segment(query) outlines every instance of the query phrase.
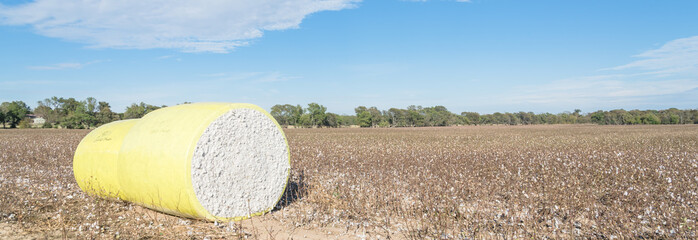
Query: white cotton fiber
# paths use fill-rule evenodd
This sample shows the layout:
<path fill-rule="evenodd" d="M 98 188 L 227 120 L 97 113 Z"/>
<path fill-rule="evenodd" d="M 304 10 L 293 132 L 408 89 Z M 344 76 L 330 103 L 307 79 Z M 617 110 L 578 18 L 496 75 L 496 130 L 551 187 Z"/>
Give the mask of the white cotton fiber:
<path fill-rule="evenodd" d="M 268 210 L 273 207 L 282 195 L 287 182 L 290 169 L 288 149 L 283 133 L 269 117 L 263 113 L 250 108 L 237 108 L 229 111 L 213 121 L 203 133 L 196 146 L 191 163 L 191 179 L 195 194 L 202 206 L 212 214 L 224 218 L 241 217 Z"/>

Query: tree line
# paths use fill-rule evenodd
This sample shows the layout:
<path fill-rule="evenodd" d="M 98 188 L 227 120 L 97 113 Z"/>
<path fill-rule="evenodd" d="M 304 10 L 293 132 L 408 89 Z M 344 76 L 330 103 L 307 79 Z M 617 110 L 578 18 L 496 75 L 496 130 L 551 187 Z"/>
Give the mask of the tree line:
<path fill-rule="evenodd" d="M 415 127 L 438 126 L 477 125 L 521 125 L 544 124 L 586 124 L 590 123 L 604 125 L 662 124 L 698 124 L 698 110 L 693 109 L 687 110 L 681 110 L 674 108 L 663 110 L 634 110 L 628 111 L 621 109 L 606 111 L 601 110 L 585 114 L 579 109 L 569 112 L 565 112 L 556 114 L 527 112 L 480 114 L 476 112 L 463 112 L 459 114 L 453 113 L 443 106 L 426 107 L 411 105 L 405 109 L 397 108 L 391 108 L 387 110 L 380 110 L 376 107 L 370 107 L 360 106 L 355 108 L 355 115 L 340 115 L 326 112 L 326 107 L 312 102 L 307 108 L 297 105 L 286 104 L 272 106 L 271 113 L 282 126 L 308 127 L 339 127 L 343 126 L 376 127 Z"/>
<path fill-rule="evenodd" d="M 351 126 L 368 127 L 415 127 L 438 126 L 479 125 L 520 125 L 543 124 L 581 124 L 590 123 L 604 125 L 665 124 L 698 124 L 698 109 L 681 110 L 674 108 L 662 110 L 632 110 L 628 111 L 621 109 L 606 111 L 601 110 L 584 114 L 578 108 L 573 111 L 554 114 L 526 112 L 481 114 L 474 112 L 451 113 L 445 106 L 426 107 L 411 105 L 404 109 L 396 108 L 381 110 L 376 107 L 359 106 L 355 108 L 355 115 L 342 115 L 328 112 L 326 107 L 317 103 L 309 103 L 306 108 L 300 105 L 280 104 L 272 106 L 270 113 L 283 127 L 347 127 Z M 54 96 L 37 102 L 37 107 L 33 110 L 25 103 L 21 101 L 3 102 L 0 106 L 0 120 L 3 128 L 12 128 L 19 127 L 26 128 L 33 127 L 29 116 L 45 118 L 45 123 L 40 127 L 47 128 L 66 128 L 71 129 L 92 128 L 117 120 L 139 118 L 150 112 L 166 106 L 157 106 L 144 103 L 134 103 L 126 108 L 126 112 L 120 113 L 112 111 L 110 104 L 91 97 L 79 101 L 74 98 L 59 98 Z"/>
<path fill-rule="evenodd" d="M 109 103 L 89 97 L 84 100 L 80 101 L 73 98 L 59 98 L 54 96 L 37 102 L 37 107 L 32 110 L 27 104 L 22 101 L 4 102 L 0 105 L 0 118 L 3 128 L 11 128 L 20 127 L 25 128 L 34 127 L 31 123 L 30 117 L 41 117 L 46 121 L 39 127 L 46 128 L 57 128 L 80 129 L 96 127 L 113 121 L 134 118 L 140 118 L 146 114 L 164 106 L 155 106 L 143 103 L 137 104 L 135 103 L 128 107 L 124 113 L 117 113 L 112 111 Z"/>

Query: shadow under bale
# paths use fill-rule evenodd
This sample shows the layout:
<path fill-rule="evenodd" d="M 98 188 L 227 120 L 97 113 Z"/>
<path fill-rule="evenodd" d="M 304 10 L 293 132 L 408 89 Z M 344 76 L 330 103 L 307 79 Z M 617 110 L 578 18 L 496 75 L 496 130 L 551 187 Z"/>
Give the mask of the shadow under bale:
<path fill-rule="evenodd" d="M 300 173 L 289 178 L 289 181 L 281 198 L 273 209 L 272 211 L 276 211 L 281 209 L 306 196 L 307 194 L 307 185 L 305 175 L 303 171 L 300 171 Z"/>

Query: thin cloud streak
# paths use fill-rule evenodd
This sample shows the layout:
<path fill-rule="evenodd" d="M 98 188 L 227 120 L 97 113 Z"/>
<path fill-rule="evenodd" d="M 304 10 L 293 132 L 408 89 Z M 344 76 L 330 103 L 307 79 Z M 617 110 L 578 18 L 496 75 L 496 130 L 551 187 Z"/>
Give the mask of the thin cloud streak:
<path fill-rule="evenodd" d="M 554 82 L 546 85 L 538 86 L 533 89 L 524 90 L 524 94 L 508 98 L 507 101 L 524 103 L 545 104 L 564 104 L 587 103 L 603 104 L 605 102 L 627 102 L 628 99 L 684 93 L 698 88 L 698 81 L 685 79 L 681 80 L 651 81 L 633 82 L 618 80 L 594 80 L 590 81 L 582 78 L 580 79 Z"/>
<path fill-rule="evenodd" d="M 56 70 L 77 69 L 81 69 L 89 65 L 101 62 L 104 62 L 100 60 L 96 61 L 93 61 L 84 63 L 72 62 L 58 63 L 49 65 L 37 66 L 28 66 L 27 69 L 34 70 Z"/>
<path fill-rule="evenodd" d="M 43 66 L 31 66 L 27 67 L 28 69 L 33 70 L 54 70 L 75 69 L 81 69 L 84 65 L 85 64 L 77 63 L 58 63 L 56 64 L 49 65 Z"/>
<path fill-rule="evenodd" d="M 609 70 L 625 70 L 629 69 L 650 70 L 660 70 L 666 73 L 672 73 L 691 72 L 695 73 L 698 68 L 698 36 L 678 39 L 665 43 L 662 47 L 639 54 L 633 57 L 644 58 L 627 64 L 607 69 Z"/>
<path fill-rule="evenodd" d="M 503 97 L 503 102 L 527 105 L 545 105 L 572 106 L 581 104 L 598 106 L 602 107 L 611 104 L 632 104 L 647 98 L 681 95 L 698 89 L 698 36 L 673 40 L 656 49 L 647 51 L 634 56 L 641 59 L 622 65 L 600 70 L 607 72 L 616 72 L 610 74 L 573 78 L 535 86 L 522 86 L 514 93 Z"/>
<path fill-rule="evenodd" d="M 199 76 L 213 79 L 219 82 L 238 82 L 259 83 L 282 82 L 297 79 L 301 79 L 302 77 L 293 76 L 289 76 L 278 72 L 240 72 L 238 73 L 219 73 L 203 74 Z"/>

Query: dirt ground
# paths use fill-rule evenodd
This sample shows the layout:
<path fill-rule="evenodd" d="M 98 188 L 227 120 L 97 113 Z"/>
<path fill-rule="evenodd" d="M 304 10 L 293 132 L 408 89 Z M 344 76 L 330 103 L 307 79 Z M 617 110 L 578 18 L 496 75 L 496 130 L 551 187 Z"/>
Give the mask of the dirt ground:
<path fill-rule="evenodd" d="M 216 223 L 170 216 L 119 200 L 108 200 L 90 196 L 81 191 L 75 182 L 72 170 L 72 158 L 79 141 L 90 131 L 48 129 L 0 130 L 0 239 L 372 239 L 497 239 L 544 238 L 551 239 L 698 238 L 698 125 L 650 126 L 538 125 L 534 126 L 482 126 L 427 128 L 369 129 L 285 129 L 291 150 L 292 171 L 287 191 L 275 210 L 265 215 L 238 222 Z"/>

